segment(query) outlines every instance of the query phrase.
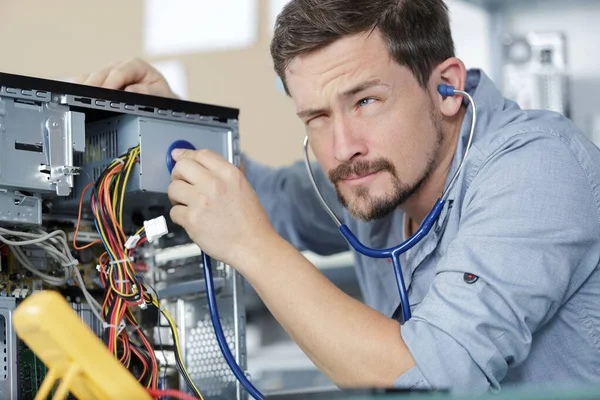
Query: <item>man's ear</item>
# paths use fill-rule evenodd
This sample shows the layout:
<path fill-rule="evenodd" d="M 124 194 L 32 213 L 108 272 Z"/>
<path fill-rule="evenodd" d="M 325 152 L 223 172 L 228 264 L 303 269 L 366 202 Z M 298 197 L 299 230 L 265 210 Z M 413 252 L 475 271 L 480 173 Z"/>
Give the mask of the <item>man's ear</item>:
<path fill-rule="evenodd" d="M 454 57 L 446 60 L 435 68 L 431 76 L 431 89 L 434 93 L 434 98 L 438 108 L 443 115 L 447 117 L 453 117 L 458 113 L 462 104 L 463 97 L 458 95 L 443 97 L 438 91 L 438 86 L 441 84 L 451 85 L 455 90 L 464 90 L 466 78 L 466 68 L 464 64 L 460 59 Z"/>

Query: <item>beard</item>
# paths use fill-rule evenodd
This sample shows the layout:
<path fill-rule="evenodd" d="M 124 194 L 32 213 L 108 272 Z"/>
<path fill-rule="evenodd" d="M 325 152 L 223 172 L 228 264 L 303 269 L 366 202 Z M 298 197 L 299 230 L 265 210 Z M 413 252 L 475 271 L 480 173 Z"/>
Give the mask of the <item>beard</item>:
<path fill-rule="evenodd" d="M 353 218 L 369 222 L 383 218 L 389 215 L 418 191 L 425 183 L 437 166 L 439 153 L 444 140 L 444 135 L 441 125 L 441 121 L 431 116 L 437 136 L 435 146 L 429 154 L 426 166 L 417 180 L 412 183 L 403 182 L 398 176 L 394 164 L 386 158 L 379 158 L 370 162 L 364 161 L 355 161 L 342 164 L 329 172 L 328 176 L 335 189 L 340 204 L 346 209 Z M 386 196 L 375 197 L 370 194 L 368 188 L 354 188 L 351 196 L 352 201 L 342 193 L 338 185 L 339 181 L 351 176 L 360 176 L 374 173 L 386 170 L 392 177 L 391 190 Z"/>

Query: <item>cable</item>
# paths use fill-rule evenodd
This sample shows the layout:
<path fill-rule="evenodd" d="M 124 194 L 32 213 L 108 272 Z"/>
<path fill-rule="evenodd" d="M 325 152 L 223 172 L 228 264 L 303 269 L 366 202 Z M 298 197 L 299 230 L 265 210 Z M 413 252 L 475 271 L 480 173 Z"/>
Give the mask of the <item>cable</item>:
<path fill-rule="evenodd" d="M 147 389 L 148 393 L 153 397 L 157 397 L 166 396 L 175 398 L 183 400 L 196 400 L 196 398 L 194 397 L 178 391 L 170 389 L 163 390 Z"/>
<path fill-rule="evenodd" d="M 98 306 L 104 326 L 108 332 L 106 342 L 109 352 L 129 369 L 133 366 L 132 361 L 139 360 L 142 368 L 137 380 L 147 388 L 156 389 L 158 381 L 158 365 L 154 351 L 149 341 L 132 313 L 132 307 L 145 306 L 146 287 L 139 279 L 133 266 L 132 259 L 133 250 L 146 241 L 142 227 L 136 234 L 136 241 L 130 247 L 123 228 L 123 207 L 126 188 L 133 166 L 138 159 L 140 150 L 139 146 L 135 146 L 114 160 L 105 168 L 97 179 L 85 187 L 80 196 L 79 210 L 73 245 L 74 249 L 84 249 L 92 245 L 78 246 L 76 242 L 80 224 L 84 197 L 87 190 L 91 189 L 91 207 L 94 225 L 101 239 L 92 244 L 103 244 L 105 251 L 98 259 L 99 276 L 105 290 L 103 304 Z M 93 304 L 99 304 L 94 300 L 87 300 Z M 77 281 L 83 286 L 82 279 Z"/>
<path fill-rule="evenodd" d="M 186 382 L 187 385 L 192 392 L 196 393 L 199 399 L 203 400 L 202 394 L 200 392 L 193 382 L 190 376 L 185 367 L 181 353 L 178 331 L 175 323 L 172 317 L 168 311 L 158 303 L 157 299 L 152 297 L 150 294 L 146 294 L 150 299 L 151 303 L 160 311 L 167 321 L 172 332 L 174 343 L 176 365 L 180 373 Z"/>
<path fill-rule="evenodd" d="M 264 396 L 259 392 L 247 378 L 244 373 L 236 362 L 229 348 L 220 322 L 220 318 L 217 307 L 210 258 L 204 251 L 201 252 L 204 271 L 204 278 L 208 301 L 208 306 L 210 315 L 213 325 L 218 344 L 225 359 L 231 370 L 242 385 L 251 396 L 258 400 L 263 400 Z"/>
<path fill-rule="evenodd" d="M 175 346 L 176 365 L 179 372 L 192 392 L 196 394 L 199 399 L 203 400 L 201 393 L 194 384 L 184 364 L 176 324 L 166 309 L 162 308 L 157 297 L 152 296 L 144 282 L 139 278 L 133 265 L 133 251 L 148 240 L 144 228 L 139 229 L 136 233 L 128 238 L 123 230 L 123 212 L 126 189 L 134 164 L 139 161 L 140 149 L 139 145 L 133 147 L 115 159 L 105 168 L 97 179 L 85 187 L 81 195 L 82 199 L 86 190 L 91 189 L 90 201 L 94 225 L 100 237 L 99 243 L 104 247 L 105 251 L 98 259 L 99 277 L 105 289 L 103 304 L 99 306 L 104 324 L 108 329 L 106 341 L 108 349 L 122 364 L 129 368 L 133 360 L 139 359 L 142 367 L 138 380 L 153 393 L 157 393 L 158 377 L 158 364 L 154 350 L 132 313 L 132 307 L 151 305 L 156 307 L 169 323 Z M 81 220 L 82 202 L 81 201 L 73 243 L 73 248 L 82 249 L 92 245 L 77 247 L 76 238 Z M 140 340 L 136 342 L 128 333 L 128 328 L 135 330 L 135 336 Z M 163 395 L 176 392 L 162 391 Z"/>
<path fill-rule="evenodd" d="M 167 358 L 162 339 L 161 330 L 161 320 L 160 316 L 163 312 L 158 307 L 159 314 L 158 312 L 157 325 L 157 329 L 160 348 L 164 359 L 167 364 Z M 153 294 L 157 304 L 160 304 L 160 300 L 157 292 L 152 285 L 146 284 Z M 167 378 L 167 368 L 165 368 L 162 379 L 165 382 Z"/>

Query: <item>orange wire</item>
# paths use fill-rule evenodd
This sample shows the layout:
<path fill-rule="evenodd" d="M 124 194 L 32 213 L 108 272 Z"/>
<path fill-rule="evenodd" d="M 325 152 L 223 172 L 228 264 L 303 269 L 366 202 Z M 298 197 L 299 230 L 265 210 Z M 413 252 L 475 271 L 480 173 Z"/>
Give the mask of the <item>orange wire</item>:
<path fill-rule="evenodd" d="M 127 358 L 128 353 L 125 349 L 129 348 L 128 343 L 126 343 L 125 338 L 121 333 L 118 337 L 118 339 L 123 345 L 123 353 L 119 361 L 123 364 L 128 357 Z"/>
<path fill-rule="evenodd" d="M 110 171 L 104 180 L 103 186 L 105 186 L 102 191 L 103 191 L 104 197 L 106 204 L 111 204 L 109 185 L 110 185 L 110 178 L 120 172 L 123 167 L 117 167 Z M 116 227 L 121 235 L 116 235 L 118 240 L 119 248 L 124 247 L 123 242 L 123 238 L 125 238 L 125 235 L 122 229 L 119 225 L 114 215 L 112 207 L 107 207 L 107 211 L 111 220 Z"/>
<path fill-rule="evenodd" d="M 167 396 L 175 398 L 182 400 L 197 400 L 197 398 L 179 391 L 171 389 L 162 390 L 152 389 L 147 389 L 147 391 L 152 397 L 156 398 L 160 397 Z"/>
<path fill-rule="evenodd" d="M 108 279 L 107 275 L 108 275 L 106 271 L 105 270 L 106 262 L 102 260 L 109 255 L 105 251 L 98 259 L 98 263 L 100 264 L 101 268 L 101 269 L 100 273 L 104 274 L 106 278 L 107 279 Z M 103 310 L 107 308 L 107 304 L 110 298 L 111 300 L 112 298 L 111 294 L 112 290 L 109 286 L 108 291 L 108 293 L 104 300 L 102 308 Z"/>
<path fill-rule="evenodd" d="M 81 219 L 83 200 L 85 193 L 94 183 L 89 183 L 91 184 L 86 185 L 82 191 L 80 197 L 79 204 L 79 208 L 77 222 L 72 244 L 75 250 L 81 250 L 86 249 L 96 244 L 100 244 L 102 240 L 97 240 L 90 243 L 82 247 L 77 246 L 76 242 L 77 240 L 77 234 L 78 234 L 81 222 Z"/>
<path fill-rule="evenodd" d="M 142 377 L 144 376 L 147 370 L 147 364 L 146 360 L 142 357 L 141 353 L 134 347 L 130 346 L 132 352 L 135 353 L 142 362 L 144 368 L 138 379 L 138 382 L 141 382 Z"/>

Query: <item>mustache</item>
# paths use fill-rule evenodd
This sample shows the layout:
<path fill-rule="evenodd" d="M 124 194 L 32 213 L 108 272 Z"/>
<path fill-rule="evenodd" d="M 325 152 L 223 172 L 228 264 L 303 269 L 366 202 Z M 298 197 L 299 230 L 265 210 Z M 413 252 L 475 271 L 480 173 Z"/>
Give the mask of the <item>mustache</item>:
<path fill-rule="evenodd" d="M 334 184 L 341 180 L 345 179 L 351 176 L 361 176 L 383 171 L 388 171 L 394 176 L 396 176 L 395 166 L 388 160 L 384 158 L 380 158 L 372 161 L 360 161 L 350 162 L 342 164 L 330 171 L 329 170 L 328 176 L 331 182 Z"/>

